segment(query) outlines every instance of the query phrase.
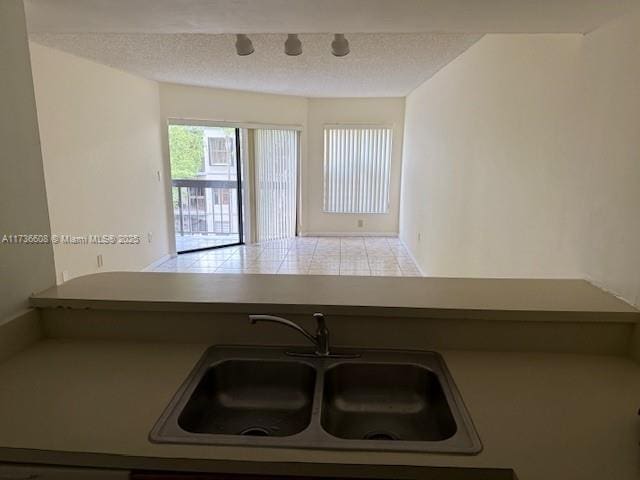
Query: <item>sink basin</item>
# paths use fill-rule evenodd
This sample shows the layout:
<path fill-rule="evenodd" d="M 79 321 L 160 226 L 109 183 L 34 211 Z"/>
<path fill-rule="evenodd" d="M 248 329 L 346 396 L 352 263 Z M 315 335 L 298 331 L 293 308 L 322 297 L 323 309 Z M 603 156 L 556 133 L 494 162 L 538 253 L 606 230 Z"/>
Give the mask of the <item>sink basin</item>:
<path fill-rule="evenodd" d="M 200 380 L 178 419 L 178 425 L 187 432 L 198 433 L 264 436 L 286 436 L 301 432 L 310 422 L 315 377 L 315 370 L 307 364 L 291 361 L 228 360 L 208 369 Z"/>
<path fill-rule="evenodd" d="M 377 350 L 344 350 L 343 358 L 296 357 L 288 355 L 289 347 L 264 348 L 215 346 L 208 349 L 173 398 L 149 434 L 151 442 L 162 443 L 329 449 L 338 450 L 371 450 L 474 454 L 481 450 L 481 444 L 468 412 L 442 357 L 434 352 Z"/>
<path fill-rule="evenodd" d="M 441 441 L 451 437 L 456 433 L 456 424 L 446 398 L 441 384 L 434 372 L 415 365 L 344 363 L 336 366 L 326 373 L 325 378 L 322 414 L 322 425 L 327 432 L 337 437 L 345 439 L 430 441 Z"/>

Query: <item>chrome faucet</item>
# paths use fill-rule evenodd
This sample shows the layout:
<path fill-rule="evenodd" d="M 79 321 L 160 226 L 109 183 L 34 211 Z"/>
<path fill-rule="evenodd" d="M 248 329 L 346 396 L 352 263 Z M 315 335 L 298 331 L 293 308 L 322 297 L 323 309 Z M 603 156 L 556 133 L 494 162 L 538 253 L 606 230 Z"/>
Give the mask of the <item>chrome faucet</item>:
<path fill-rule="evenodd" d="M 249 315 L 249 319 L 252 325 L 261 321 L 277 323 L 290 327 L 297 331 L 303 335 L 315 345 L 315 355 L 325 357 L 334 356 L 330 353 L 329 344 L 329 331 L 326 325 L 325 319 L 323 313 L 316 313 L 312 315 L 316 322 L 316 330 L 315 335 L 313 335 L 293 321 L 280 317 L 269 315 Z"/>

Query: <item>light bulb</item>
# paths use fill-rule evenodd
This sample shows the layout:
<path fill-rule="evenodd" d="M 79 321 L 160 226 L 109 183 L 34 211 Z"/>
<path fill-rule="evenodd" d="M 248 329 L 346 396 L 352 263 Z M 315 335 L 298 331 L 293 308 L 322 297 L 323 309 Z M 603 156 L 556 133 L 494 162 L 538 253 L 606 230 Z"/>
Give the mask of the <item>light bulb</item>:
<path fill-rule="evenodd" d="M 238 56 L 246 56 L 251 54 L 255 51 L 252 43 L 248 36 L 244 34 L 236 34 L 236 40 L 235 45 Z"/>
<path fill-rule="evenodd" d="M 297 34 L 288 34 L 287 38 L 285 42 L 285 51 L 286 55 L 293 56 L 297 56 L 302 54 L 302 44 L 299 39 Z"/>
<path fill-rule="evenodd" d="M 344 34 L 335 34 L 334 39 L 331 45 L 332 49 L 333 56 L 341 57 L 346 56 L 350 52 L 348 40 L 345 38 Z"/>

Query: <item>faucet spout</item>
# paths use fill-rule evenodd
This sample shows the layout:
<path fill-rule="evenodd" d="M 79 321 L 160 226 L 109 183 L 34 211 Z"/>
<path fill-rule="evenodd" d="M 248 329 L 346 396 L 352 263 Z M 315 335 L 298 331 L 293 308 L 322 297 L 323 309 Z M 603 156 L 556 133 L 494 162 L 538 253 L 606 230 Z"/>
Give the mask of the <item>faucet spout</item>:
<path fill-rule="evenodd" d="M 317 313 L 313 315 L 317 325 L 316 335 L 313 335 L 293 321 L 281 317 L 270 315 L 249 315 L 250 324 L 254 324 L 258 322 L 269 322 L 281 324 L 291 328 L 297 331 L 304 336 L 314 345 L 316 350 L 315 353 L 319 356 L 330 356 L 329 345 L 329 333 L 323 314 Z"/>

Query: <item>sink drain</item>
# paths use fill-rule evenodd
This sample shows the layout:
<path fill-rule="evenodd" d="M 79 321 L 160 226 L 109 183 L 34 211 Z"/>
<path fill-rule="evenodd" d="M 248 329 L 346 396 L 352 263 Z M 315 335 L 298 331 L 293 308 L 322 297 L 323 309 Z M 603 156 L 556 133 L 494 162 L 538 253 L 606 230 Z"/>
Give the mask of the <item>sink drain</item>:
<path fill-rule="evenodd" d="M 397 436 L 391 433 L 382 431 L 373 431 L 375 432 L 370 432 L 364 435 L 363 439 L 368 440 L 398 440 Z"/>
<path fill-rule="evenodd" d="M 261 427 L 259 427 L 253 426 L 255 427 L 250 427 L 240 432 L 240 435 L 247 436 L 270 436 L 271 434 L 269 430 L 265 428 Z"/>

